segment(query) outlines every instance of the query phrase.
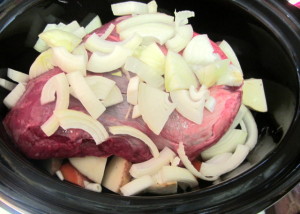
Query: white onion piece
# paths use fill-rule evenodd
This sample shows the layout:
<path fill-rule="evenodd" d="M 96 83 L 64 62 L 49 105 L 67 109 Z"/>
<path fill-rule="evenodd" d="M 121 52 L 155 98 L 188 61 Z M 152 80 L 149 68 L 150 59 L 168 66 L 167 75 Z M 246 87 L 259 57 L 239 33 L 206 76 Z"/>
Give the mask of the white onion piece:
<path fill-rule="evenodd" d="M 8 67 L 7 74 L 8 78 L 9 78 L 14 81 L 20 83 L 20 82 L 23 83 L 27 82 L 29 79 L 29 75 L 26 74 L 16 70 L 9 68 Z"/>
<path fill-rule="evenodd" d="M 84 28 L 85 27 L 81 27 L 72 32 L 74 35 L 82 39 L 85 35 L 86 37 L 86 32 Z"/>
<path fill-rule="evenodd" d="M 61 171 L 59 170 L 58 169 L 55 173 L 58 178 L 62 181 L 64 180 L 64 177 Z"/>
<path fill-rule="evenodd" d="M 171 166 L 178 166 L 179 165 L 181 160 L 180 159 L 177 155 L 173 160 L 171 164 Z"/>
<path fill-rule="evenodd" d="M 75 20 L 66 25 L 61 25 L 61 27 L 59 29 L 63 30 L 67 32 L 71 32 L 71 33 L 77 30 L 81 27 L 77 21 Z M 57 24 L 60 25 L 60 24 L 61 23 Z"/>
<path fill-rule="evenodd" d="M 222 163 L 228 160 L 232 155 L 232 153 L 231 153 L 225 152 L 227 153 L 223 153 L 216 155 L 209 159 L 205 161 L 206 163 L 215 164 Z"/>
<path fill-rule="evenodd" d="M 56 75 L 47 80 L 47 81 L 44 85 L 41 93 L 40 100 L 41 105 L 43 105 L 54 101 L 56 97 L 55 98 L 56 88 Z"/>
<path fill-rule="evenodd" d="M 107 107 L 118 104 L 119 103 L 123 102 L 123 97 L 121 92 L 119 88 L 115 85 L 111 90 L 110 92 L 104 100 L 102 100 L 102 104 L 106 107 Z"/>
<path fill-rule="evenodd" d="M 91 183 L 87 181 L 84 181 L 84 188 L 88 190 L 90 190 L 96 192 L 102 192 L 102 188 L 100 184 L 96 183 Z"/>
<path fill-rule="evenodd" d="M 23 83 L 20 83 L 4 98 L 3 102 L 6 107 L 10 109 L 15 106 L 19 99 L 21 98 L 25 91 L 25 87 Z"/>
<path fill-rule="evenodd" d="M 130 78 L 127 88 L 127 102 L 133 105 L 137 105 L 138 101 L 138 92 L 140 80 L 141 79 L 137 76 Z"/>
<path fill-rule="evenodd" d="M 153 131 L 156 135 L 160 135 L 159 134 L 168 120 L 170 115 L 174 110 L 176 106 L 176 104 L 170 102 L 169 99 L 169 94 L 165 92 L 158 89 L 152 87 L 144 83 L 140 83 L 139 87 L 138 96 L 138 103 L 140 112 L 144 121 L 147 125 L 151 131 Z"/>
<path fill-rule="evenodd" d="M 200 170 L 200 174 L 201 173 L 206 176 L 214 176 L 219 177 L 219 176 L 228 172 L 231 171 L 239 166 L 245 159 L 249 152 L 249 147 L 245 145 L 240 145 L 242 144 L 238 145 L 235 151 L 231 157 L 226 161 L 221 163 L 214 164 L 210 163 L 202 162 Z"/>
<path fill-rule="evenodd" d="M 54 65 L 53 57 L 53 53 L 52 49 L 48 49 L 40 54 L 35 60 L 31 66 L 29 70 L 29 78 L 32 79 L 48 71 L 53 68 L 55 64 Z"/>
<path fill-rule="evenodd" d="M 100 38 L 105 40 L 105 38 L 106 40 L 108 36 L 112 33 L 115 28 L 115 25 L 114 24 L 110 24 L 109 26 L 104 33 L 104 34 L 101 35 Z"/>
<path fill-rule="evenodd" d="M 132 118 L 134 119 L 140 117 L 141 115 L 139 108 L 139 105 L 134 105 L 132 112 Z"/>
<path fill-rule="evenodd" d="M 106 108 L 104 106 L 91 89 L 85 80 L 81 72 L 76 71 L 67 74 L 67 78 L 77 98 L 82 104 L 91 116 L 96 119 L 104 112 Z"/>
<path fill-rule="evenodd" d="M 162 183 L 165 183 L 175 181 L 179 183 L 183 183 L 186 184 L 192 188 L 198 186 L 198 182 L 194 175 L 188 170 L 187 169 L 175 166 L 163 166 L 159 172 L 159 176 L 161 180 Z"/>
<path fill-rule="evenodd" d="M 157 13 L 157 10 L 158 6 L 155 0 L 150 1 L 147 5 L 148 7 L 148 13 Z"/>
<path fill-rule="evenodd" d="M 158 154 L 160 155 L 156 158 L 152 158 L 146 161 L 138 163 L 132 165 L 129 172 L 130 172 L 131 176 L 135 178 L 141 177 L 145 175 L 153 175 L 159 171 L 163 166 L 170 164 L 176 155 L 172 150 L 167 147 L 166 147 Z"/>
<path fill-rule="evenodd" d="M 178 183 L 174 181 L 170 181 L 172 182 L 161 183 L 163 184 L 157 184 L 159 183 L 154 184 L 148 188 L 147 189 L 146 191 L 150 193 L 153 193 L 157 195 L 166 195 L 173 194 L 177 193 L 178 185 Z"/>
<path fill-rule="evenodd" d="M 150 85 L 156 88 L 162 88 L 164 83 L 164 78 L 155 72 L 151 67 L 144 63 L 140 60 L 134 57 L 128 57 L 126 61 L 123 69 L 129 71 L 138 75 L 140 79 L 144 81 Z"/>
<path fill-rule="evenodd" d="M 59 123 L 62 128 L 66 130 L 69 129 L 81 129 L 85 131 L 91 135 L 97 145 L 101 144 L 103 142 L 109 137 L 107 132 L 104 127 L 100 122 L 88 115 L 82 112 L 73 110 L 66 109 L 64 110 L 58 110 L 54 111 L 54 115 L 58 118 Z"/>
<path fill-rule="evenodd" d="M 214 54 L 214 50 L 207 35 L 205 34 L 201 34 L 203 35 L 198 35 L 192 38 L 191 40 L 186 47 L 183 52 L 183 56 L 188 63 L 206 65 L 215 61 L 217 58 Z"/>
<path fill-rule="evenodd" d="M 169 39 L 173 37 L 175 33 L 175 29 L 173 25 L 166 24 L 162 23 L 156 23 L 152 22 L 150 23 L 146 23 L 135 26 L 133 26 L 124 30 L 120 31 L 119 35 L 121 40 L 127 39 L 131 37 L 135 34 L 137 34 L 141 36 L 145 41 L 149 43 L 152 42 L 156 42 L 160 44 L 161 45 L 165 44 Z"/>
<path fill-rule="evenodd" d="M 102 23 L 100 18 L 98 15 L 96 16 L 87 24 L 85 28 L 86 34 L 88 34 L 95 30 L 96 29 L 101 27 L 102 25 Z"/>
<path fill-rule="evenodd" d="M 14 83 L 4 79 L 0 78 L 0 85 L 1 87 L 6 89 L 10 91 L 14 89 L 15 88 L 17 84 Z"/>
<path fill-rule="evenodd" d="M 225 54 L 232 63 L 234 65 L 238 67 L 240 72 L 242 72 L 242 70 L 240 64 L 236 55 L 234 51 L 230 45 L 229 44 L 229 43 L 224 40 L 219 44 L 220 49 L 225 53 Z"/>
<path fill-rule="evenodd" d="M 83 55 L 84 57 L 85 64 L 87 64 L 88 60 L 88 54 L 83 43 L 81 44 L 74 49 L 72 53 L 74 55 Z M 85 71 L 82 73 L 84 74 L 87 72 Z"/>
<path fill-rule="evenodd" d="M 197 124 L 201 124 L 203 120 L 203 114 L 205 102 L 205 97 L 197 101 L 194 101 L 190 98 L 189 93 L 187 90 L 174 90 L 176 91 L 171 91 L 170 94 L 171 99 L 176 106 L 176 110 L 184 117 L 191 121 L 192 121 Z"/>
<path fill-rule="evenodd" d="M 139 2 L 132 1 L 128 1 L 126 2 L 116 3 L 111 5 L 111 8 L 114 15 L 117 16 L 127 15 L 134 14 L 143 14 L 148 13 L 148 8 L 147 4 Z"/>
<path fill-rule="evenodd" d="M 41 52 L 46 51 L 49 47 L 44 40 L 43 40 L 39 38 L 36 43 L 35 42 L 34 48 L 36 51 Z M 55 24 L 47 24 L 43 31 L 44 32 L 45 32 L 49 30 L 57 29 L 57 25 Z"/>
<path fill-rule="evenodd" d="M 195 15 L 194 11 L 185 10 L 183 11 L 176 12 L 175 10 L 175 23 L 177 27 L 188 24 L 188 18 L 196 17 L 195 16 Z"/>
<path fill-rule="evenodd" d="M 198 101 L 202 99 L 207 99 L 209 97 L 209 93 L 210 93 L 206 86 L 204 85 L 203 84 L 197 92 L 197 90 L 192 84 L 189 89 L 189 93 L 190 97 L 193 101 Z"/>
<path fill-rule="evenodd" d="M 246 108 L 246 110 L 245 114 L 243 118 L 243 120 L 247 129 L 248 135 L 247 139 L 245 143 L 245 145 L 249 147 L 250 151 L 254 148 L 257 142 L 258 136 L 258 131 L 256 123 L 250 111 Z"/>
<path fill-rule="evenodd" d="M 243 83 L 243 75 L 236 66 L 232 65 L 229 65 L 227 71 L 220 76 L 216 84 L 219 85 L 236 86 L 234 87 L 241 86 Z"/>
<path fill-rule="evenodd" d="M 187 169 L 195 176 L 199 178 L 204 180 L 211 181 L 215 180 L 219 177 L 215 176 L 207 176 L 197 170 L 190 161 L 188 157 L 186 156 L 183 143 L 181 142 L 179 142 L 179 146 L 177 150 L 178 155 L 181 160 L 183 164 L 186 168 Z"/>
<path fill-rule="evenodd" d="M 77 71 L 81 72 L 84 76 L 86 73 L 86 65 L 85 56 L 83 55 L 74 55 L 67 51 L 67 49 L 63 47 L 54 47 L 52 48 L 53 52 L 53 60 L 55 64 L 65 72 L 67 73 Z"/>
<path fill-rule="evenodd" d="M 234 152 L 236 148 L 239 144 L 244 144 L 247 138 L 247 132 L 243 131 L 239 129 L 233 129 L 226 132 L 226 133 L 217 143 L 205 150 L 201 153 L 201 157 L 205 160 L 207 160 L 217 155 L 228 152 Z"/>
<path fill-rule="evenodd" d="M 229 129 L 233 129 L 236 128 L 239 123 L 243 120 L 244 116 L 246 113 L 248 109 L 242 104 L 239 109 L 239 110 L 234 119 L 234 120 L 231 125 Z"/>
<path fill-rule="evenodd" d="M 135 195 L 145 190 L 150 187 L 150 186 L 154 184 L 154 181 L 151 176 L 148 175 L 135 179 L 121 187 L 120 189 L 121 193 L 125 196 L 128 196 Z"/>
<path fill-rule="evenodd" d="M 205 107 L 208 111 L 213 112 L 214 112 L 214 111 L 216 104 L 216 99 L 214 97 L 210 96 L 209 96 L 206 101 L 205 103 Z"/>
<path fill-rule="evenodd" d="M 74 48 L 78 46 L 80 44 L 81 40 L 82 39 L 78 37 L 71 33 L 61 30 L 57 29 L 53 29 L 39 34 L 39 37 L 45 41 L 49 47 L 60 47 L 60 46 L 64 47 L 70 52 L 72 52 Z"/>
<path fill-rule="evenodd" d="M 193 36 L 193 29 L 191 25 L 184 25 L 182 26 L 178 26 L 180 27 L 176 28 L 176 32 L 175 36 L 166 42 L 166 47 L 170 50 L 174 51 L 175 52 L 179 52 L 184 49 L 191 40 Z"/>
<path fill-rule="evenodd" d="M 110 79 L 100 76 L 88 76 L 84 78 L 86 79 L 85 80 L 98 99 L 104 100 L 109 94 L 113 88 L 116 84 L 116 82 Z"/>
<path fill-rule="evenodd" d="M 91 56 L 88 62 L 87 66 L 87 70 L 97 73 L 102 73 L 112 71 L 119 68 L 123 66 L 128 56 L 132 55 L 132 51 L 128 49 L 121 46 L 116 46 L 112 52 L 108 54 L 104 54 L 99 52 L 94 52 Z"/>
<path fill-rule="evenodd" d="M 48 137 L 52 135 L 56 132 L 59 127 L 59 122 L 56 116 L 55 115 L 51 115 L 53 116 L 49 116 L 51 117 L 49 118 L 41 125 L 41 129 Z"/>
<path fill-rule="evenodd" d="M 122 21 L 116 25 L 116 29 L 118 33 L 119 33 L 124 30 L 134 26 L 141 25 L 147 23 L 162 23 L 171 25 L 174 24 L 174 17 L 172 16 L 167 15 L 163 13 L 153 13 L 151 14 L 144 14 L 136 16 L 133 16 L 129 18 Z"/>
<path fill-rule="evenodd" d="M 129 135 L 136 138 L 140 139 L 142 141 L 149 147 L 150 151 L 154 158 L 156 158 L 159 156 L 159 152 L 155 144 L 154 143 L 149 137 L 139 130 L 129 126 L 110 126 L 109 129 L 110 133 L 111 133 L 114 135 Z"/>

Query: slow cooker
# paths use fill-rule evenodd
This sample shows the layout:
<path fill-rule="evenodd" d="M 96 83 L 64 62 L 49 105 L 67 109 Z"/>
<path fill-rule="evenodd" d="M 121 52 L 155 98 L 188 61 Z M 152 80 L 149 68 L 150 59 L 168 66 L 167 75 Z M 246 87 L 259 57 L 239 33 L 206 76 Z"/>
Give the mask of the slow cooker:
<path fill-rule="evenodd" d="M 0 126 L 0 186 L 1 200 L 15 208 L 33 213 L 192 213 L 256 213 L 270 206 L 277 201 L 297 184 L 300 180 L 300 127 L 299 111 L 300 36 L 300 10 L 283 0 L 203 0 L 199 1 L 187 0 L 157 0 L 159 10 L 171 14 L 176 10 L 191 10 L 195 11 L 196 16 L 190 20 L 196 32 L 208 34 L 213 41 L 225 40 L 231 44 L 239 59 L 244 73 L 245 78 L 259 78 L 263 79 L 269 109 L 267 113 L 253 113 L 259 128 L 259 143 L 264 140 L 272 141 L 277 146 L 266 154 L 249 169 L 235 177 L 214 185 L 204 185 L 199 189 L 188 192 L 165 196 L 139 196 L 125 197 L 109 193 L 98 193 L 82 189 L 51 176 L 44 170 L 39 167 L 38 161 L 27 159 L 15 149 L 2 124 Z M 26 72 L 38 53 L 32 48 L 38 35 L 48 23 L 69 22 L 75 20 L 85 25 L 86 18 L 97 13 L 104 24 L 114 18 L 109 5 L 121 1 L 117 0 L 94 1 L 90 0 L 14 0 L 3 2 L 0 7 L 0 78 L 6 78 L 7 67 Z M 1 121 L 8 110 L 0 103 Z M 7 95 L 8 91 L 1 88 L 0 93 L 1 101 Z"/>

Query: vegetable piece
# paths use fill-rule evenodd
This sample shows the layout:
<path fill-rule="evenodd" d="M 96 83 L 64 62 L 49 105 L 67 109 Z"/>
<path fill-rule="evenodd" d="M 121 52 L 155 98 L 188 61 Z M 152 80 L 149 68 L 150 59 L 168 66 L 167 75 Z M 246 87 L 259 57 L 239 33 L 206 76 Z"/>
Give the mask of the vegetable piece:
<path fill-rule="evenodd" d="M 173 37 L 175 33 L 175 29 L 173 25 L 166 24 L 158 22 L 159 23 L 150 22 L 152 23 L 146 23 L 134 26 L 131 27 L 126 29 L 119 32 L 120 38 L 122 40 L 132 37 L 135 33 L 141 36 L 146 44 L 148 43 L 156 42 L 160 44 L 161 45 L 165 44 L 169 39 Z"/>
<path fill-rule="evenodd" d="M 53 52 L 53 60 L 55 64 L 56 65 L 61 68 L 64 72 L 68 73 L 72 72 L 77 71 L 81 72 L 83 75 L 86 75 L 86 61 L 84 55 L 74 55 L 67 51 L 66 48 L 62 47 L 54 47 L 52 48 Z"/>
<path fill-rule="evenodd" d="M 74 92 L 77 98 L 78 99 L 79 99 L 82 104 L 92 117 L 96 119 L 104 112 L 106 108 L 104 106 L 101 102 L 96 96 L 85 80 L 81 72 L 76 71 L 76 72 L 69 73 L 66 75 L 70 85 Z"/>
<path fill-rule="evenodd" d="M 107 159 L 108 158 L 104 157 L 86 156 L 84 157 L 77 157 L 69 158 L 70 163 L 82 174 L 88 178 L 96 183 L 101 184 L 104 173 L 105 168 L 107 160 Z"/>
<path fill-rule="evenodd" d="M 208 111 L 213 112 L 215 108 L 216 104 L 216 99 L 214 97 L 210 96 L 209 96 L 206 101 L 205 103 L 205 107 Z"/>
<path fill-rule="evenodd" d="M 51 69 L 55 66 L 53 59 L 53 53 L 52 49 L 48 49 L 40 54 L 35 60 L 31 66 L 29 72 L 29 78 L 32 79 L 42 74 Z"/>
<path fill-rule="evenodd" d="M 15 105 L 24 93 L 25 91 L 25 87 L 23 83 L 19 83 L 4 99 L 3 102 L 6 107 L 10 109 L 15 106 Z"/>
<path fill-rule="evenodd" d="M 102 188 L 100 184 L 96 183 L 91 183 L 87 181 L 84 181 L 84 188 L 88 190 L 90 190 L 96 192 L 101 192 L 102 190 Z"/>
<path fill-rule="evenodd" d="M 148 13 L 157 13 L 157 10 L 158 6 L 155 0 L 150 1 L 147 5 L 148 7 Z"/>
<path fill-rule="evenodd" d="M 7 74 L 8 78 L 9 78 L 14 81 L 20 83 L 20 82 L 23 83 L 27 82 L 29 78 L 29 75 L 26 74 L 16 70 L 9 68 L 8 67 Z"/>
<path fill-rule="evenodd" d="M 133 105 L 137 105 L 138 99 L 138 92 L 140 80 L 138 76 L 137 76 L 130 78 L 127 89 L 127 102 Z"/>
<path fill-rule="evenodd" d="M 194 101 L 190 98 L 189 93 L 189 91 L 185 90 L 177 90 L 175 91 L 171 91 L 170 94 L 171 99 L 176 106 L 176 110 L 183 116 L 189 120 L 192 121 L 197 124 L 201 124 L 203 119 L 203 114 L 206 97 L 204 96 L 199 100 L 198 101 Z"/>
<path fill-rule="evenodd" d="M 219 44 L 219 46 L 221 49 L 232 63 L 234 65 L 238 67 L 241 72 L 242 72 L 242 70 L 240 64 L 236 55 L 234 51 L 230 45 L 229 44 L 229 43 L 224 40 Z"/>
<path fill-rule="evenodd" d="M 102 23 L 99 16 L 98 15 L 96 16 L 86 25 L 85 30 L 86 34 L 88 34 L 95 30 L 96 29 L 102 26 Z"/>
<path fill-rule="evenodd" d="M 162 23 L 166 24 L 171 25 L 174 23 L 174 17 L 172 16 L 167 15 L 163 13 L 153 13 L 151 14 L 142 14 L 137 16 L 133 16 L 120 22 L 116 25 L 116 29 L 118 33 L 132 27 L 140 25 L 147 23 Z"/>
<path fill-rule="evenodd" d="M 135 57 L 128 57 L 126 61 L 123 69 L 131 72 L 137 74 L 142 81 L 144 81 L 153 87 L 158 88 L 162 88 L 164 83 L 164 81 L 163 77 L 158 74 L 149 66 L 144 63 L 140 60 Z"/>
<path fill-rule="evenodd" d="M 41 129 L 48 137 L 52 135 L 56 132 L 59 127 L 59 122 L 57 118 L 53 115 L 51 117 L 50 115 L 50 119 L 49 117 L 41 126 Z"/>
<path fill-rule="evenodd" d="M 111 4 L 111 8 L 114 15 L 117 16 L 127 15 L 134 14 L 143 14 L 148 13 L 148 5 L 144 3 L 132 1 L 126 1 L 128 2 L 123 2 L 119 3 Z"/>
<path fill-rule="evenodd" d="M 108 131 L 114 135 L 129 135 L 133 137 L 137 138 L 144 142 L 149 148 L 152 155 L 156 158 L 159 156 L 159 152 L 156 146 L 152 140 L 149 137 L 139 130 L 129 126 L 110 126 Z"/>
<path fill-rule="evenodd" d="M 82 43 L 73 50 L 72 54 L 77 55 L 83 55 L 84 57 L 85 64 L 87 64 L 88 60 L 88 54 L 83 43 Z M 82 73 L 84 74 L 87 72 L 85 71 Z"/>
<path fill-rule="evenodd" d="M 104 34 L 101 35 L 100 38 L 105 40 L 105 38 L 106 40 L 108 36 L 112 33 L 115 28 L 115 25 L 114 24 L 110 24 L 108 28 L 105 30 Z"/>
<path fill-rule="evenodd" d="M 158 89 L 152 87 L 144 83 L 140 83 L 138 95 L 138 101 L 139 109 L 143 119 L 149 128 L 157 135 L 160 133 L 167 121 L 170 115 L 174 110 L 176 106 L 176 104 L 170 102 L 169 99 L 169 94 L 165 92 Z"/>
<path fill-rule="evenodd" d="M 165 70 L 165 87 L 167 92 L 183 89 L 188 89 L 192 84 L 195 88 L 196 87 L 198 86 L 198 82 L 196 77 L 182 56 L 179 54 L 169 50 L 167 56 L 166 55 Z"/>
<path fill-rule="evenodd" d="M 120 193 L 120 188 L 131 181 L 131 177 L 129 173 L 129 170 L 132 164 L 128 161 L 125 159 L 120 157 L 114 156 L 109 162 L 105 170 L 104 176 L 103 178 L 102 185 L 106 188 L 116 193 Z"/>
<path fill-rule="evenodd" d="M 62 174 L 60 170 L 57 170 L 55 173 L 58 178 L 62 181 L 64 180 L 63 174 Z"/>
<path fill-rule="evenodd" d="M 45 41 L 40 38 L 38 38 L 38 39 L 34 46 L 34 49 L 39 52 L 43 52 L 47 50 L 49 47 L 46 43 Z M 49 31 L 50 30 L 57 29 L 57 25 L 55 24 L 47 24 L 44 29 L 43 32 Z"/>
<path fill-rule="evenodd" d="M 197 90 L 192 84 L 189 89 L 189 95 L 192 101 L 198 101 L 204 98 L 205 98 L 205 99 L 209 97 L 209 93 L 211 93 L 206 89 L 208 88 L 204 85 L 203 84 L 197 92 Z"/>
<path fill-rule="evenodd" d="M 188 24 L 188 18 L 195 17 L 195 15 L 194 11 L 185 10 L 183 11 L 176 12 L 174 13 L 175 15 L 175 23 L 176 27 L 182 26 Z"/>
<path fill-rule="evenodd" d="M 113 88 L 116 84 L 116 82 L 110 79 L 100 76 L 88 76 L 84 78 L 86 82 L 94 93 L 98 99 L 104 100 L 110 93 Z"/>
<path fill-rule="evenodd" d="M 61 46 L 66 48 L 69 52 L 72 52 L 74 48 L 78 46 L 80 44 L 81 40 L 80 38 L 71 33 L 61 30 L 57 29 L 53 29 L 45 32 L 43 32 L 38 36 L 46 42 L 48 46 L 53 47 L 57 47 Z"/>
<path fill-rule="evenodd" d="M 191 25 L 182 25 L 184 26 L 179 26 L 176 30 L 175 36 L 166 42 L 166 47 L 169 49 L 167 50 L 171 50 L 175 52 L 179 52 L 184 49 L 191 40 L 193 36 L 193 29 Z"/>
<path fill-rule="evenodd" d="M 234 120 L 231 125 L 229 129 L 233 129 L 237 127 L 238 123 L 239 125 L 243 119 L 245 115 L 248 110 L 246 106 L 245 108 L 245 105 L 241 104 L 240 108 L 234 119 Z"/>
<path fill-rule="evenodd" d="M 198 35 L 192 38 L 192 40 L 190 41 L 186 47 L 183 52 L 183 56 L 185 60 L 189 63 L 193 64 L 197 64 L 206 65 L 213 62 L 217 59 L 216 55 L 214 54 L 214 50 L 207 35 L 205 34 L 201 34 L 203 35 Z"/>
<path fill-rule="evenodd" d="M 236 86 L 241 86 L 243 83 L 243 75 L 238 68 L 233 65 L 229 65 L 229 66 L 226 72 L 221 75 L 217 82 L 217 85 L 224 85 L 238 87 Z"/>
<path fill-rule="evenodd" d="M 138 105 L 134 105 L 132 112 L 132 118 L 134 119 L 140 117 L 141 115 L 139 108 L 139 106 Z"/>
<path fill-rule="evenodd" d="M 119 103 L 123 102 L 123 97 L 121 92 L 119 88 L 115 85 L 107 96 L 103 101 L 102 99 L 102 104 L 106 107 L 107 107 L 118 104 Z"/>
<path fill-rule="evenodd" d="M 86 36 L 85 28 L 83 27 L 81 27 L 72 32 L 74 35 L 81 39 Z"/>
<path fill-rule="evenodd" d="M 164 72 L 165 66 L 165 56 L 162 51 L 155 42 L 154 42 L 147 46 L 143 49 L 142 50 L 138 56 L 139 59 L 143 62 L 149 66 L 154 69 L 154 71 L 160 75 L 163 75 L 165 71 Z"/>
<path fill-rule="evenodd" d="M 242 99 L 243 104 L 256 111 L 263 112 L 267 112 L 267 104 L 264 90 L 263 83 L 261 79 L 249 79 L 245 80 L 242 88 L 243 92 L 243 96 Z"/>
<path fill-rule="evenodd" d="M 14 83 L 4 79 L 0 78 L 0 85 L 1 87 L 6 89 L 7 90 L 11 91 L 12 90 L 16 87 L 17 84 Z"/>
<path fill-rule="evenodd" d="M 131 168 L 130 169 L 130 174 L 135 178 L 141 177 L 145 175 L 153 175 L 159 171 L 163 166 L 170 164 L 175 157 L 176 155 L 172 150 L 167 147 L 166 147 L 158 154 L 160 155 L 156 158 L 152 158 L 144 162 L 133 164 Z"/>
<path fill-rule="evenodd" d="M 60 170 L 65 180 L 67 180 L 67 181 L 80 186 L 83 187 L 84 187 L 84 180 L 86 180 L 84 176 L 69 163 L 66 163 L 61 166 Z"/>
<path fill-rule="evenodd" d="M 226 132 L 226 133 L 217 143 L 205 150 L 201 153 L 201 157 L 205 160 L 207 160 L 219 154 L 227 152 L 234 152 L 237 146 L 237 145 L 246 143 L 245 142 L 247 137 L 247 132 L 237 129 L 233 129 Z"/>
<path fill-rule="evenodd" d="M 144 176 L 136 179 L 135 179 L 121 187 L 120 189 L 122 194 L 125 196 L 127 196 L 136 195 L 145 190 L 154 184 L 154 182 L 151 176 L 147 175 Z"/>
<path fill-rule="evenodd" d="M 60 29 L 67 32 L 71 32 L 71 33 L 80 28 L 80 27 L 79 23 L 75 20 L 66 25 L 61 25 L 62 26 L 58 29 Z M 60 24 L 60 23 L 58 24 L 59 26 Z"/>
<path fill-rule="evenodd" d="M 58 118 L 60 126 L 65 130 L 73 128 L 81 129 L 85 131 L 91 135 L 97 145 L 101 144 L 103 142 L 108 138 L 108 134 L 104 127 L 100 122 L 86 114 L 75 110 L 71 110 L 67 109 L 65 110 L 58 110 L 54 111 L 54 115 Z"/>
<path fill-rule="evenodd" d="M 175 181 L 172 181 L 161 184 L 154 184 L 148 188 L 147 187 L 147 192 L 159 195 L 164 195 L 173 194 L 177 193 L 178 185 L 179 184 Z"/>
<path fill-rule="evenodd" d="M 248 137 L 245 143 L 245 145 L 249 147 L 250 151 L 254 148 L 257 142 L 258 138 L 258 131 L 256 123 L 250 111 L 246 108 L 246 111 L 244 116 L 243 119 L 244 122 L 248 133 Z"/>
<path fill-rule="evenodd" d="M 128 49 L 121 46 L 116 46 L 114 50 L 110 53 L 109 54 L 105 54 L 98 52 L 94 52 L 91 56 L 88 62 L 87 66 L 87 70 L 97 73 L 102 73 L 112 71 L 119 68 L 123 66 L 128 56 L 132 55 L 132 51 Z M 110 63 L 113 62 L 115 63 Z"/>
<path fill-rule="evenodd" d="M 232 153 L 229 153 L 228 152 L 224 153 L 218 154 L 210 159 L 209 158 L 206 162 L 205 160 L 205 163 L 213 164 L 217 164 L 222 163 L 230 159 L 232 155 Z"/>

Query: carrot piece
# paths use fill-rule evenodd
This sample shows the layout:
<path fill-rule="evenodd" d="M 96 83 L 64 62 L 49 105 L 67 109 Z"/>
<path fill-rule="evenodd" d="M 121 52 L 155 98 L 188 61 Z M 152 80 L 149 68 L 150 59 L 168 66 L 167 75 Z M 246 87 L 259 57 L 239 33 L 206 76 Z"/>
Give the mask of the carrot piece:
<path fill-rule="evenodd" d="M 74 184 L 78 185 L 82 187 L 84 187 L 84 180 L 86 180 L 84 176 L 74 167 L 69 163 L 66 163 L 61 166 L 60 170 L 65 180 L 66 180 Z"/>
<path fill-rule="evenodd" d="M 196 171 L 200 171 L 201 165 L 202 162 L 196 159 L 193 161 L 192 160 L 192 164 L 195 168 L 196 169 L 198 170 Z"/>

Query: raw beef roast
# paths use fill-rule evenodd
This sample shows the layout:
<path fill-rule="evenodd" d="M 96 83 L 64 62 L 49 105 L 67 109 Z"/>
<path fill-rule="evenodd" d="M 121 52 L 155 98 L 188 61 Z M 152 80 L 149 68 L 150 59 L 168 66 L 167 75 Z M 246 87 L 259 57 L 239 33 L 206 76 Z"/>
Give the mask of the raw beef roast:
<path fill-rule="evenodd" d="M 54 102 L 44 105 L 40 105 L 40 95 L 43 87 L 49 78 L 62 71 L 58 68 L 55 68 L 32 80 L 27 84 L 25 93 L 13 109 L 9 112 L 4 120 L 4 124 L 7 131 L 13 139 L 19 149 L 28 157 L 34 159 L 45 159 L 53 157 L 67 158 L 68 157 L 93 155 L 96 156 L 104 156 L 115 155 L 123 157 L 130 161 L 135 162 L 144 161 L 152 157 L 148 147 L 141 141 L 133 137 L 127 136 L 112 136 L 105 142 L 97 146 L 91 136 L 83 130 L 77 129 L 64 130 L 60 127 L 53 136 L 47 137 L 43 132 L 40 127 L 52 114 L 56 102 Z M 216 106 L 214 112 L 204 111 L 204 116 L 203 123 L 199 125 L 192 122 L 182 116 L 176 111 L 172 113 L 164 128 L 159 135 L 155 135 L 147 126 L 141 118 L 135 119 L 131 119 L 131 115 L 127 117 L 130 106 L 126 100 L 126 90 L 128 81 L 125 76 L 121 77 L 116 77 L 108 73 L 104 75 L 114 80 L 123 93 L 124 99 L 122 103 L 110 107 L 100 116 L 99 121 L 105 126 L 126 125 L 131 126 L 140 130 L 149 136 L 160 149 L 167 146 L 176 151 L 179 142 L 183 142 L 187 154 L 191 160 L 198 156 L 199 152 L 212 145 L 219 140 L 229 127 L 233 120 L 241 104 L 241 89 L 224 86 L 215 86 L 210 88 L 210 93 L 216 100 Z M 73 109 L 86 112 L 84 108 L 79 101 L 71 97 L 69 109 Z M 225 56 L 215 43 L 212 42 L 215 52 L 219 54 L 221 58 L 225 58 Z M 110 23 L 95 31 L 98 35 L 103 34 Z M 108 39 L 118 41 L 118 34 L 114 31 Z"/>

